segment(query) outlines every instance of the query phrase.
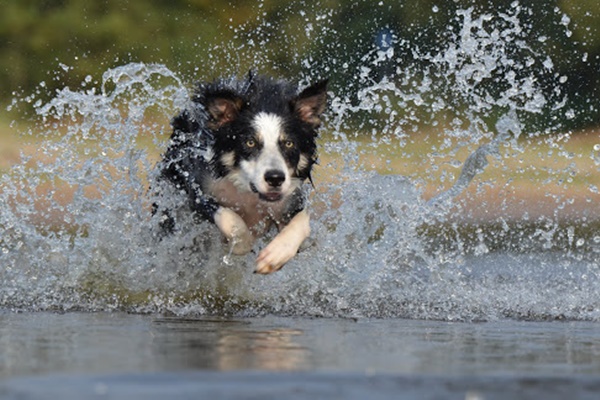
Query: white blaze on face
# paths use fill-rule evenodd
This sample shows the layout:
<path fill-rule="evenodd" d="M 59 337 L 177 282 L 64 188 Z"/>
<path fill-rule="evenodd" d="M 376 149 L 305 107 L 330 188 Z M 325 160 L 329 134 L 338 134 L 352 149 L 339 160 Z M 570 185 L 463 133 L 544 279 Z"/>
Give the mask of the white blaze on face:
<path fill-rule="evenodd" d="M 279 116 L 267 113 L 259 113 L 255 118 L 253 122 L 253 127 L 256 133 L 258 141 L 262 147 L 258 157 L 248 160 L 242 160 L 240 164 L 241 169 L 258 191 L 263 194 L 273 191 L 280 190 L 284 196 L 288 194 L 293 190 L 290 171 L 281 151 L 280 142 L 284 134 L 283 127 L 283 121 Z M 285 180 L 279 189 L 273 189 L 264 179 L 266 171 L 275 170 L 285 173 Z"/>

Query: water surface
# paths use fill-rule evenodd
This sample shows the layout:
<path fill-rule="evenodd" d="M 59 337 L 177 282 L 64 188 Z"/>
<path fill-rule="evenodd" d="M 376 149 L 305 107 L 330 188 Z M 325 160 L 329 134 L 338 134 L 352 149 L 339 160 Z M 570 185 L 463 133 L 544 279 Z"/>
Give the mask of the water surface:
<path fill-rule="evenodd" d="M 591 396 L 600 385 L 600 349 L 597 324 L 586 322 L 528 322 L 508 321 L 481 323 L 459 323 L 397 319 L 342 319 L 265 317 L 243 318 L 184 318 L 116 313 L 3 313 L 0 317 L 0 344 L 1 364 L 0 398 L 148 398 L 157 398 L 161 395 L 184 396 L 212 393 L 220 398 L 251 398 L 255 396 L 279 394 L 296 398 L 326 397 L 358 399 L 365 395 L 400 398 L 466 397 L 477 394 L 486 398 L 501 396 L 560 398 L 567 393 Z"/>

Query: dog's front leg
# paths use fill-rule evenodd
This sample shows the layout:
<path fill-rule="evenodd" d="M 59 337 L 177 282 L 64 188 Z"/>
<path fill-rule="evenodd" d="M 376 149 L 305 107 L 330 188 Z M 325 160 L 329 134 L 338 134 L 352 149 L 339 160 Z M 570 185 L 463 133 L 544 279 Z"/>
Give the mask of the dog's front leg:
<path fill-rule="evenodd" d="M 238 255 L 243 255 L 247 253 L 252 249 L 255 239 L 244 221 L 237 213 L 230 209 L 225 207 L 219 207 L 214 214 L 214 222 L 223 234 L 232 245 L 232 253 Z"/>
<path fill-rule="evenodd" d="M 257 259 L 257 266 L 255 272 L 262 274 L 269 274 L 282 268 L 284 264 L 296 255 L 303 242 L 310 234 L 310 229 L 309 216 L 306 210 L 302 210 L 291 219 L 291 220 L 267 246 L 260 253 Z"/>

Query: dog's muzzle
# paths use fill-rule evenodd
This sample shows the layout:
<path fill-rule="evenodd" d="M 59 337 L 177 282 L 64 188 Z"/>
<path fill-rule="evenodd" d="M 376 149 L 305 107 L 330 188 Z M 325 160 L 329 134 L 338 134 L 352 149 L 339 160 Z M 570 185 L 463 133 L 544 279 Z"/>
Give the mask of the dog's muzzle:
<path fill-rule="evenodd" d="M 264 180 L 273 188 L 277 188 L 281 187 L 284 182 L 286 178 L 284 171 L 273 169 L 271 170 L 267 170 L 264 175 Z"/>
<path fill-rule="evenodd" d="M 283 196 L 281 192 L 281 187 L 286 179 L 285 173 L 282 171 L 273 169 L 265 172 L 264 177 L 264 181 L 268 184 L 269 190 L 268 192 L 264 193 L 258 190 L 258 188 L 252 182 L 250 185 L 252 191 L 257 194 L 261 200 L 271 202 L 275 202 L 281 200 Z"/>

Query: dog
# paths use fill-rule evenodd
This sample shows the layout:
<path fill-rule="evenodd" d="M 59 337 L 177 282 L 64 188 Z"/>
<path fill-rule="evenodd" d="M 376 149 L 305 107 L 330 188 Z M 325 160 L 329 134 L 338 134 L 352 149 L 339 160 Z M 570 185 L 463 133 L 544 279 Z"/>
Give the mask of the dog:
<path fill-rule="evenodd" d="M 295 256 L 310 233 L 309 215 L 306 209 L 306 181 L 312 184 L 311 171 L 317 160 L 317 146 L 316 141 L 327 101 L 327 80 L 320 81 L 299 91 L 293 83 L 251 73 L 243 78 L 222 79 L 197 85 L 191 99 L 191 105 L 174 117 L 171 123 L 173 130 L 167 149 L 159 165 L 159 180 L 168 182 L 184 195 L 195 217 L 214 223 L 228 242 L 233 254 L 244 255 L 251 251 L 257 238 L 263 236 L 273 225 L 279 232 L 257 256 L 255 273 L 268 274 L 280 269 Z M 175 228 L 175 222 L 166 209 L 161 215 L 163 228 L 171 233 Z M 155 211 L 161 208 L 155 203 Z"/>

